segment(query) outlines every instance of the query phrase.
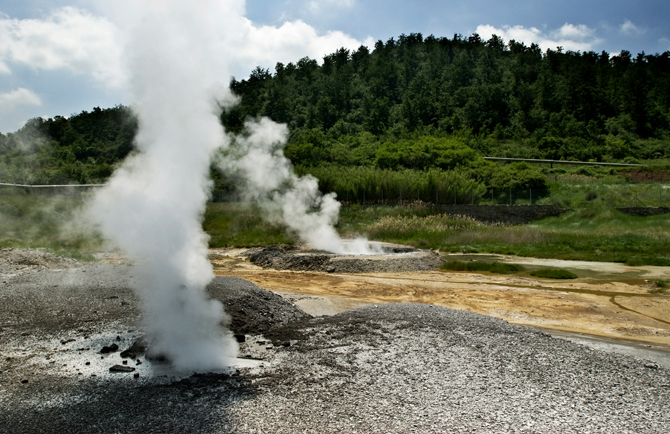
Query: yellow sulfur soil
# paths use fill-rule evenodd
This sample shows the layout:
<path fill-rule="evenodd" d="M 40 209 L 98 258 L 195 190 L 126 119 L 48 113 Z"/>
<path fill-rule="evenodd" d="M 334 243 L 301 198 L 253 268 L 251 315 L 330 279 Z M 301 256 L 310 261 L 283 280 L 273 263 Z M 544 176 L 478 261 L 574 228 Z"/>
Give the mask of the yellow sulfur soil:
<path fill-rule="evenodd" d="M 359 274 L 333 274 L 310 272 L 263 270 L 244 260 L 244 250 L 217 251 L 210 255 L 216 274 L 242 277 L 268 290 L 282 294 L 309 313 L 316 315 L 332 314 L 369 304 L 396 302 L 426 303 L 475 312 L 500 318 L 512 323 L 618 338 L 623 338 L 665 345 L 670 345 L 670 295 L 648 293 L 650 286 L 616 281 L 609 278 L 600 282 L 594 278 L 565 281 L 537 279 L 526 277 L 454 272 L 429 271 L 415 272 Z"/>

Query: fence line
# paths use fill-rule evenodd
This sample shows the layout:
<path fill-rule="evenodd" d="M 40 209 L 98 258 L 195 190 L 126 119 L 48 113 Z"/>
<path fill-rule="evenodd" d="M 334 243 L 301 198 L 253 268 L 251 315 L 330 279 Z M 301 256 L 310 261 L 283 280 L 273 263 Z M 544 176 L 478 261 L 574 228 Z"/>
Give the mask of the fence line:
<path fill-rule="evenodd" d="M 566 208 L 583 208 L 601 205 L 616 207 L 648 207 L 657 208 L 670 207 L 670 185 L 658 184 L 622 184 L 620 185 L 583 185 L 565 186 L 560 189 L 467 189 L 455 187 L 409 190 L 396 190 L 394 194 L 381 188 L 373 192 L 334 191 L 343 205 L 355 204 L 374 205 L 403 205 L 416 202 L 439 205 L 461 205 L 470 204 L 493 205 L 556 205 Z M 28 185 L 20 184 L 0 183 L 0 191 L 6 190 L 51 194 L 80 192 L 102 187 L 109 184 Z M 244 200 L 243 195 L 236 191 L 213 190 L 211 197 L 212 202 L 240 202 Z"/>

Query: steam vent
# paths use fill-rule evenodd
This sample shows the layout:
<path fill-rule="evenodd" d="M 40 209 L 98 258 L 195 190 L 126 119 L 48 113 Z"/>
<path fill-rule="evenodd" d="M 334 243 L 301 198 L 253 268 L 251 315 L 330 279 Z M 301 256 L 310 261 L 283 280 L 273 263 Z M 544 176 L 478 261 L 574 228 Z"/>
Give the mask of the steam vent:
<path fill-rule="evenodd" d="M 443 261 L 438 253 L 431 250 L 421 250 L 410 246 L 386 243 L 374 243 L 379 245 L 381 253 L 364 255 L 340 254 L 319 250 L 315 250 L 287 245 L 277 245 L 266 248 L 250 255 L 249 260 L 256 265 L 263 267 L 281 270 L 314 271 L 337 273 L 403 272 L 435 269 L 440 266 Z"/>

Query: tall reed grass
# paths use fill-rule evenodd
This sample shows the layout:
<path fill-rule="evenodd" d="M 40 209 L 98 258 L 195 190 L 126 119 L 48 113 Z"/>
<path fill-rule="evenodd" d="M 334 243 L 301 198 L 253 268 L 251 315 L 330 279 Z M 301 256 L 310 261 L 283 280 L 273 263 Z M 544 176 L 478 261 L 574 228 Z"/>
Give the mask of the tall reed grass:
<path fill-rule="evenodd" d="M 438 169 L 431 169 L 426 171 L 412 170 L 394 170 L 360 166 L 322 166 L 313 168 L 297 167 L 296 171 L 301 175 L 310 174 L 318 179 L 320 190 L 325 193 L 335 192 L 339 200 L 344 202 L 373 203 L 394 203 L 398 201 L 416 201 L 446 203 L 478 203 L 481 198 L 485 196 L 486 188 L 480 183 L 470 178 L 464 173 L 457 170 L 446 171 Z"/>

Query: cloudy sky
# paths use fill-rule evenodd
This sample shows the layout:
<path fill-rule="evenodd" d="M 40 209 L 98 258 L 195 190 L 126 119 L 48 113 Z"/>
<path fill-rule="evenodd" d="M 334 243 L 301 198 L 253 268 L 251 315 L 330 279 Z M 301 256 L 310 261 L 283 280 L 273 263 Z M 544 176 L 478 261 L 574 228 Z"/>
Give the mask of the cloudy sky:
<path fill-rule="evenodd" d="M 486 39 L 495 33 L 504 39 L 538 43 L 543 49 L 561 46 L 565 49 L 617 53 L 624 49 L 632 52 L 661 53 L 670 49 L 670 3 L 666 0 L 523 0 L 503 2 L 491 0 L 255 0 L 210 0 L 227 3 L 222 9 L 222 38 L 228 41 L 230 64 L 225 74 L 243 78 L 257 65 L 271 69 L 279 61 L 286 63 L 307 56 L 318 59 L 342 46 L 354 49 L 362 44 L 370 46 L 376 41 L 414 32 L 452 37 L 456 32 L 466 36 L 476 32 Z M 3 0 L 0 4 L 0 133 L 15 131 L 29 118 L 72 114 L 98 106 L 103 107 L 132 103 L 124 63 L 124 28 L 126 17 L 111 12 L 103 0 Z"/>

